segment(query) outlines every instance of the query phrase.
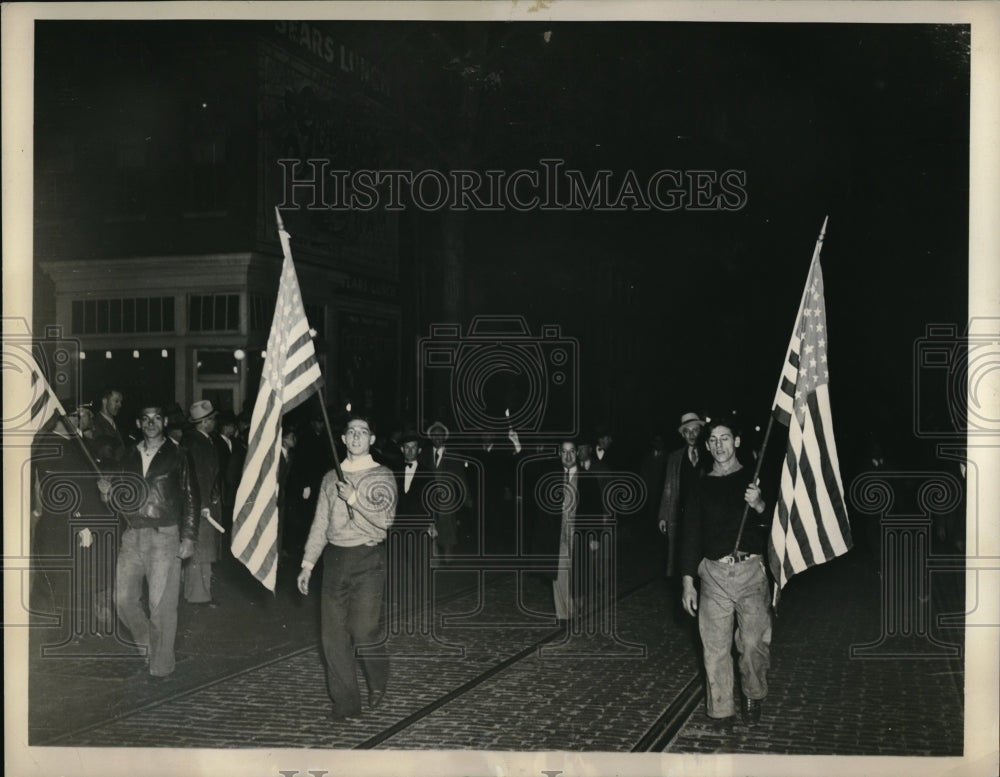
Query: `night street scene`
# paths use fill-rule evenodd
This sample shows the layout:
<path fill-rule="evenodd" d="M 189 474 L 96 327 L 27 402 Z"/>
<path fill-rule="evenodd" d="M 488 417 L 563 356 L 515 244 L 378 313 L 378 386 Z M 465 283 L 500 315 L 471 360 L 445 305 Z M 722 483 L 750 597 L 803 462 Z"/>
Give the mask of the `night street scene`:
<path fill-rule="evenodd" d="M 807 774 L 997 774 L 999 573 L 995 511 L 1000 413 L 1000 287 L 996 282 L 998 5 L 934 3 L 909 16 L 825 5 L 785 18 L 790 2 L 734 17 L 622 7 L 535 4 L 386 6 L 354 19 L 359 6 L 193 5 L 183 19 L 102 18 L 100 3 L 17 19 L 5 5 L 5 71 L 21 47 L 21 116 L 4 76 L 4 160 L 32 151 L 4 181 L 4 381 L 6 774 Z"/>

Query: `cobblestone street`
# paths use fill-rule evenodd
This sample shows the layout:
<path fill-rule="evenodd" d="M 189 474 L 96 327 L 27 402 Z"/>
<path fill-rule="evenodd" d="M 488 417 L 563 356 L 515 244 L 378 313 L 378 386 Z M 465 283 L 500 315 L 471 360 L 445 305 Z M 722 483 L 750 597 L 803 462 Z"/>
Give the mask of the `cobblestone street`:
<path fill-rule="evenodd" d="M 216 609 L 182 607 L 179 669 L 169 681 L 150 681 L 139 658 L 47 659 L 32 662 L 32 733 L 38 743 L 85 747 L 405 749 L 631 752 L 700 670 L 695 621 L 678 613 L 665 581 L 655 577 L 640 537 L 625 537 L 623 551 L 633 562 L 620 571 L 620 600 L 612 623 L 596 634 L 561 636 L 551 618 L 551 593 L 546 580 L 522 572 L 519 608 L 515 572 L 486 573 L 484 600 L 472 572 L 439 569 L 434 641 L 404 634 L 389 641 L 394 658 L 387 700 L 378 710 L 336 724 L 331 721 L 316 630 L 316 595 L 304 600 L 280 583 L 277 597 L 264 596 L 242 581 L 237 567 L 220 568 L 222 605 Z M 877 643 L 883 628 L 879 577 L 861 555 L 854 553 L 804 574 L 785 590 L 775 623 L 769 693 L 760 725 L 718 731 L 705 715 L 703 693 L 664 749 L 668 753 L 724 753 L 949 756 L 963 753 L 963 667 L 956 651 L 962 644 L 960 629 L 938 630 L 904 640 L 910 658 L 889 658 Z M 957 576 L 940 575 L 937 607 L 958 606 Z M 54 693 L 55 686 L 75 689 L 70 695 Z"/>

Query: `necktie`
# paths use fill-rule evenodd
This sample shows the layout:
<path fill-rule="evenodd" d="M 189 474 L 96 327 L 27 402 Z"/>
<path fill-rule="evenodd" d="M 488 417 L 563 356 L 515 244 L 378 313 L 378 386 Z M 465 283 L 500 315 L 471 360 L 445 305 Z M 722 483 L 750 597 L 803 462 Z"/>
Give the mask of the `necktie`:
<path fill-rule="evenodd" d="M 696 448 L 692 447 L 689 450 L 689 458 L 693 466 L 697 466 L 698 462 L 698 453 Z"/>

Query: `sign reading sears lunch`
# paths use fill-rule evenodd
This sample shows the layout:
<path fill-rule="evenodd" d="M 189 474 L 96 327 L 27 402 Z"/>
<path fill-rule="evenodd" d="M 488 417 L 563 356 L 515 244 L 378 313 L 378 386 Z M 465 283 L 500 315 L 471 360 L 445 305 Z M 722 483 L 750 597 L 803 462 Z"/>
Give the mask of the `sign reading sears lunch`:
<path fill-rule="evenodd" d="M 359 54 L 343 43 L 336 40 L 316 25 L 300 21 L 275 21 L 275 31 L 305 49 L 314 56 L 328 63 L 336 65 L 342 72 L 354 75 L 367 87 L 386 96 L 390 95 L 389 85 L 380 68 L 372 62 Z"/>

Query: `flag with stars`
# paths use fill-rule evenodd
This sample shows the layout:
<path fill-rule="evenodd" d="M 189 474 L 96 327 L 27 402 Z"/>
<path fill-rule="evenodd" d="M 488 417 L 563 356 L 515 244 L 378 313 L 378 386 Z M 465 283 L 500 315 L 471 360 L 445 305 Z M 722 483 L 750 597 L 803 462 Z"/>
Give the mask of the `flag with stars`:
<path fill-rule="evenodd" d="M 281 424 L 283 415 L 303 402 L 321 387 L 323 382 L 302 300 L 289 245 L 290 238 L 278 215 L 278 228 L 284 258 L 272 326 L 268 340 L 259 391 L 252 415 L 246 461 L 234 504 L 232 552 L 266 588 L 274 592 L 278 554 L 278 469 L 281 456 Z"/>
<path fill-rule="evenodd" d="M 773 418 L 789 428 L 788 443 L 781 474 L 780 491 L 773 519 L 768 551 L 770 567 L 776 582 L 775 598 L 791 577 L 808 568 L 828 561 L 847 552 L 852 546 L 832 422 L 829 394 L 828 342 L 823 280 L 820 257 L 826 226 L 825 220 L 816 246 L 772 409 Z"/>

